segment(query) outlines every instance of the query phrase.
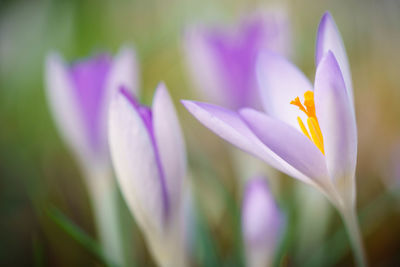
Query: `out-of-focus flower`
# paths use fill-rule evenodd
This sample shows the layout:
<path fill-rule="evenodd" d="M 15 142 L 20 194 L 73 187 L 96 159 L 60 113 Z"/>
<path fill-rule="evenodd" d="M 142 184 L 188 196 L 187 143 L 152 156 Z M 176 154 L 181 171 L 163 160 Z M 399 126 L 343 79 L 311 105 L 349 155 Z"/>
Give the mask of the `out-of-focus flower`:
<path fill-rule="evenodd" d="M 281 10 L 270 10 L 272 11 L 256 13 L 244 18 L 241 22 L 229 29 L 206 27 L 197 25 L 189 28 L 185 34 L 184 45 L 188 68 L 190 72 L 194 86 L 199 92 L 203 96 L 209 101 L 230 108 L 239 108 L 247 106 L 255 107 L 260 105 L 255 72 L 256 58 L 260 51 L 267 49 L 287 55 L 288 53 L 290 41 L 290 31 L 287 15 Z"/>
<path fill-rule="evenodd" d="M 182 101 L 187 109 L 203 124 L 223 138 L 240 148 L 260 158 L 281 171 L 317 188 L 328 197 L 341 213 L 352 237 L 360 264 L 363 263 L 362 247 L 354 211 L 355 201 L 355 170 L 357 154 L 357 134 L 350 69 L 341 36 L 330 14 L 326 13 L 322 18 L 318 31 L 316 51 L 316 63 L 317 67 L 314 87 L 302 73 L 293 65 L 280 56 L 271 52 L 265 52 L 259 57 L 257 71 L 265 114 L 247 107 L 237 112 L 208 104 L 189 101 Z M 303 104 L 298 96 L 305 95 Z"/>
<path fill-rule="evenodd" d="M 61 134 L 85 168 L 99 167 L 109 165 L 109 161 L 107 137 L 107 111 L 112 89 L 121 84 L 128 86 L 136 93 L 138 89 L 138 81 L 136 60 L 134 50 L 124 46 L 114 58 L 107 54 L 101 54 L 69 64 L 65 62 L 59 54 L 54 52 L 49 54 L 46 61 L 45 77 L 48 99 L 53 115 Z"/>
<path fill-rule="evenodd" d="M 178 119 L 172 101 L 164 84 L 160 84 L 157 88 L 151 109 L 138 103 L 136 99 L 129 94 L 124 87 L 113 97 L 109 112 L 109 140 L 112 159 L 123 195 L 132 213 L 136 219 L 146 238 L 151 251 L 160 266 L 183 266 L 185 262 L 185 251 L 183 237 L 184 230 L 182 226 L 183 215 L 182 194 L 183 180 L 186 173 L 186 159 L 184 142 Z"/>
<path fill-rule="evenodd" d="M 63 138 L 77 158 L 85 178 L 92 201 L 99 233 L 104 252 L 113 263 L 120 265 L 124 265 L 124 260 L 118 214 L 118 196 L 112 175 L 107 138 L 107 111 L 112 90 L 121 84 L 128 85 L 135 93 L 138 87 L 137 66 L 134 51 L 126 46 L 113 58 L 107 54 L 101 54 L 69 64 L 65 63 L 61 56 L 56 53 L 50 53 L 46 59 L 45 70 L 45 77 L 48 100 L 55 121 Z"/>
<path fill-rule="evenodd" d="M 256 178 L 253 178 L 247 182 L 244 195 L 242 207 L 242 229 L 245 248 L 246 260 L 246 266 L 251 267 L 271 266 L 273 262 L 275 253 L 283 223 L 281 214 L 272 196 L 266 183 L 260 176 Z"/>

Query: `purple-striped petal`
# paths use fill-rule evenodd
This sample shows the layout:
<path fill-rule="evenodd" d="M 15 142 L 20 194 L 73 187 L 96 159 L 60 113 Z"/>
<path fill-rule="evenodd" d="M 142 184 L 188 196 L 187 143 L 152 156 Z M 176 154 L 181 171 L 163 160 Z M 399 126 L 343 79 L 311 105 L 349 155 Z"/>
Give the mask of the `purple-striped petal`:
<path fill-rule="evenodd" d="M 309 178 L 291 166 L 274 153 L 259 140 L 248 127 L 241 118 L 238 113 L 233 111 L 209 104 L 191 101 L 181 101 L 192 115 L 196 117 L 200 122 L 219 136 L 237 147 L 261 159 L 281 171 L 289 175 L 297 178 L 305 182 L 309 182 Z"/>
<path fill-rule="evenodd" d="M 217 65 L 222 75 L 221 77 L 224 87 L 220 89 L 225 90 L 224 94 L 224 98 L 231 103 L 222 103 L 231 108 L 236 109 L 246 106 L 254 106 L 257 95 L 255 75 L 255 63 L 256 57 L 261 49 L 263 38 L 263 27 L 262 20 L 255 20 L 244 23 L 239 31 L 234 34 L 221 31 L 210 32 L 206 37 L 207 41 Z"/>
<path fill-rule="evenodd" d="M 133 99 L 128 97 L 126 92 L 122 91 L 114 95 L 110 105 L 109 114 L 109 139 L 111 155 L 117 178 L 121 189 L 129 208 L 134 215 L 141 228 L 147 232 L 153 233 L 157 235 L 161 234 L 164 228 L 166 205 L 165 187 L 163 185 L 154 145 L 151 133 L 146 122 L 149 117 L 148 113 L 140 111 L 132 100 Z"/>
<path fill-rule="evenodd" d="M 350 67 L 344 44 L 339 31 L 336 25 L 334 20 L 329 12 L 326 12 L 321 19 L 318 30 L 317 35 L 316 51 L 315 55 L 316 59 L 316 65 L 317 67 L 323 57 L 328 51 L 332 51 L 332 52 L 336 58 L 341 70 L 351 104 L 354 110 L 353 90 Z"/>
<path fill-rule="evenodd" d="M 262 177 L 256 177 L 247 182 L 244 194 L 242 209 L 242 225 L 243 239 L 245 244 L 246 258 L 247 266 L 269 266 L 272 264 L 274 255 L 282 228 L 283 224 L 283 219 L 279 210 L 272 196 L 266 183 Z"/>
<path fill-rule="evenodd" d="M 259 106 L 259 102 L 255 70 L 256 58 L 259 52 L 265 49 L 271 49 L 278 52 L 286 53 L 289 41 L 289 33 L 288 20 L 283 12 L 273 11 L 268 12 L 262 12 L 245 17 L 240 23 L 231 27 L 209 28 L 192 27 L 187 31 L 184 42 L 188 66 L 197 89 L 210 101 L 217 104 L 234 109 L 247 106 Z"/>
<path fill-rule="evenodd" d="M 328 52 L 321 60 L 317 69 L 315 81 L 315 98 L 316 112 L 324 139 L 325 156 L 329 173 L 334 183 L 343 197 L 349 201 L 354 201 L 355 193 L 355 187 L 354 180 L 357 152 L 357 132 L 355 119 L 348 94 L 339 65 L 332 52 Z"/>
<path fill-rule="evenodd" d="M 75 154 L 82 160 L 88 161 L 91 157 L 91 149 L 87 142 L 86 130 L 85 125 L 80 112 L 80 107 L 76 100 L 76 96 L 74 92 L 74 88 L 69 76 L 68 67 L 59 54 L 55 53 L 51 53 L 46 57 L 45 72 L 45 77 L 48 101 L 49 105 L 52 110 L 52 114 L 58 127 L 60 133 L 66 142 L 72 149 Z"/>
<path fill-rule="evenodd" d="M 324 187 L 328 178 L 328 174 L 324 157 L 320 150 L 304 135 L 291 126 L 283 122 L 268 116 L 262 113 L 252 109 L 243 109 L 239 112 L 254 133 L 268 148 L 300 172 L 311 179 L 316 184 Z"/>
<path fill-rule="evenodd" d="M 264 52 L 259 57 L 257 65 L 257 75 L 260 88 L 260 93 L 262 98 L 264 109 L 269 116 L 283 121 L 300 130 L 296 117 L 300 116 L 305 122 L 306 118 L 305 115 L 295 106 L 289 103 L 298 96 L 302 99 L 305 92 L 309 90 L 313 90 L 311 83 L 309 81 L 299 69 L 281 56 L 271 52 Z"/>
<path fill-rule="evenodd" d="M 103 105 L 106 93 L 106 83 L 111 67 L 111 57 L 106 54 L 100 54 L 92 58 L 76 62 L 71 66 L 69 71 L 71 80 L 78 105 L 79 105 L 79 110 L 86 128 L 87 142 L 92 148 L 94 154 L 99 153 L 103 153 L 106 149 L 105 136 L 106 138 L 105 128 L 102 130 L 101 120 L 101 116 L 103 109 Z"/>
<path fill-rule="evenodd" d="M 153 129 L 161 164 L 164 172 L 164 177 L 168 195 L 169 204 L 173 213 L 179 212 L 181 203 L 183 182 L 186 172 L 186 157 L 184 139 L 173 103 L 165 85 L 162 83 L 157 87 L 152 106 L 153 114 Z"/>

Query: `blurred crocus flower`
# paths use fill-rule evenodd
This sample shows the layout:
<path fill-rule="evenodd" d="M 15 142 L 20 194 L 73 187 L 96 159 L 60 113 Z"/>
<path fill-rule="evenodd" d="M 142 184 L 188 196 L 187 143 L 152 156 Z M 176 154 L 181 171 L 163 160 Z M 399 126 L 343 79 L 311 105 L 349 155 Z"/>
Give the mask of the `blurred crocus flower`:
<path fill-rule="evenodd" d="M 183 217 L 182 190 L 184 178 L 186 174 L 186 159 L 184 141 L 175 109 L 169 94 L 164 84 L 160 84 L 156 90 L 151 108 L 142 105 L 123 87 L 114 95 L 109 112 L 109 137 L 112 160 L 123 195 L 129 207 L 145 236 L 150 249 L 157 263 L 161 266 L 183 266 L 185 262 L 184 229 L 182 225 Z"/>
<path fill-rule="evenodd" d="M 48 98 L 53 115 L 61 134 L 85 168 L 91 168 L 109 165 L 108 145 L 106 131 L 106 122 L 107 110 L 112 89 L 120 84 L 124 84 L 128 86 L 136 93 L 138 86 L 138 82 L 136 61 L 134 51 L 127 47 L 123 47 L 114 58 L 105 53 L 96 55 L 90 58 L 80 60 L 70 64 L 66 63 L 58 53 L 50 53 L 47 58 L 46 63 L 45 75 Z"/>
<path fill-rule="evenodd" d="M 242 229 L 246 258 L 246 266 L 251 267 L 261 267 L 270 266 L 273 264 L 274 256 L 278 243 L 283 224 L 282 216 L 268 187 L 264 179 L 260 177 L 256 177 L 249 180 L 246 185 L 244 195 L 242 207 Z"/>
<path fill-rule="evenodd" d="M 216 104 L 235 109 L 247 106 L 255 107 L 260 106 L 255 71 L 256 58 L 259 52 L 266 49 L 287 55 L 291 37 L 287 15 L 284 11 L 276 9 L 266 12 L 255 13 L 243 18 L 238 24 L 228 28 L 195 25 L 187 29 L 184 40 L 184 47 L 187 64 L 194 86 L 203 97 Z"/>
<path fill-rule="evenodd" d="M 116 188 L 113 180 L 107 140 L 107 111 L 112 90 L 120 84 L 126 84 L 136 93 L 138 86 L 137 68 L 135 54 L 131 48 L 123 47 L 114 58 L 107 54 L 99 54 L 92 57 L 80 60 L 71 64 L 66 63 L 58 53 L 50 53 L 47 57 L 45 67 L 45 78 L 48 100 L 55 121 L 62 136 L 78 160 L 85 178 L 92 201 L 99 233 L 104 252 L 110 260 L 120 265 L 124 263 L 119 226 L 118 213 L 118 201 Z"/>
<path fill-rule="evenodd" d="M 202 123 L 221 137 L 247 152 L 262 159 L 274 167 L 289 175 L 315 187 L 325 194 L 341 213 L 349 230 L 359 263 L 363 264 L 364 259 L 360 235 L 355 215 L 355 172 L 357 153 L 357 134 L 350 69 L 342 39 L 333 19 L 327 12 L 322 18 L 318 31 L 316 50 L 316 70 L 314 87 L 299 69 L 279 55 L 269 52 L 261 53 L 257 65 L 257 71 L 265 113 L 248 108 L 242 109 L 238 112 L 205 103 L 182 101 L 187 109 Z M 304 103 L 299 99 L 304 95 Z"/>

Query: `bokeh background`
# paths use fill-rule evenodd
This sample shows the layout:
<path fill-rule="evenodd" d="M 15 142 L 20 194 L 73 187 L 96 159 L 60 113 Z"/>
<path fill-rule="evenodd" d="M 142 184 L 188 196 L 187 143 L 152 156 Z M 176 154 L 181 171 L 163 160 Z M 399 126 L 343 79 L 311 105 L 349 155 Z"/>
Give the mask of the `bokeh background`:
<path fill-rule="evenodd" d="M 49 112 L 44 89 L 43 74 L 45 55 L 52 50 L 60 51 L 69 61 L 101 51 L 116 52 L 121 44 L 133 44 L 139 59 L 141 83 L 141 100 L 149 105 L 156 85 L 161 80 L 165 81 L 175 102 L 185 135 L 189 159 L 190 178 L 195 198 L 194 243 L 192 262 L 193 266 L 243 266 L 243 258 L 240 237 L 240 206 L 242 195 L 242 176 L 233 169 L 236 151 L 199 124 L 179 103 L 179 99 L 197 99 L 185 66 L 182 39 L 184 28 L 193 22 L 234 23 L 241 16 L 258 8 L 279 5 L 288 11 L 293 34 L 292 59 L 313 80 L 315 35 L 319 20 L 325 10 L 329 10 L 335 19 L 346 45 L 353 76 L 359 139 L 359 152 L 357 168 L 357 204 L 368 257 L 372 266 L 400 266 L 400 173 L 395 171 L 400 160 L 400 2 L 396 0 L 359 0 L 337 1 L 290 0 L 278 2 L 259 1 L 161 0 L 131 1 L 126 0 L 58 1 L 8 1 L 0 0 L 0 265 L 5 266 L 87 266 L 104 264 L 96 246 L 96 234 L 89 199 L 77 164 L 60 138 Z M 302 209 L 298 205 L 297 187 L 303 187 L 299 182 L 265 168 L 275 195 L 288 220 L 275 264 L 286 266 L 350 266 L 354 263 L 340 217 L 329 205 L 330 213 L 325 233 L 318 244 L 304 244 L 313 233 L 299 226 Z M 141 234 L 121 198 L 120 212 L 123 219 L 129 259 L 133 266 L 150 266 L 154 264 L 146 248 Z M 324 213 L 316 211 L 308 215 L 310 223 L 323 219 Z"/>

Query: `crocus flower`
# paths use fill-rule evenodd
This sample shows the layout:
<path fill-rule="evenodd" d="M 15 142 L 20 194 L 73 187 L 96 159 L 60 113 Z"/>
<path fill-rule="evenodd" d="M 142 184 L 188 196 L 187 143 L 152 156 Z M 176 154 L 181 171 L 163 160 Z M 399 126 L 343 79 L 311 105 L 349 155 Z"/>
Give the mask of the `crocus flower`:
<path fill-rule="evenodd" d="M 257 69 L 261 95 L 265 113 L 247 107 L 236 112 L 210 104 L 188 101 L 182 101 L 187 109 L 202 123 L 221 137 L 245 151 L 258 157 L 285 173 L 315 187 L 325 194 L 341 213 L 348 227 L 360 264 L 363 264 L 363 253 L 354 211 L 355 201 L 355 173 L 357 150 L 357 134 L 350 69 L 341 36 L 330 14 L 326 13 L 322 18 L 318 31 L 316 50 L 316 70 L 314 87 L 301 71 L 282 57 L 271 52 L 265 52 L 258 58 Z M 304 102 L 299 99 L 304 96 Z"/>
<path fill-rule="evenodd" d="M 154 258 L 160 266 L 181 266 L 185 265 L 184 252 L 182 219 L 183 221 L 182 189 L 186 168 L 186 159 L 184 142 L 178 119 L 172 102 L 164 83 L 157 87 L 151 108 L 142 105 L 123 87 L 114 95 L 109 112 L 109 139 L 112 159 L 120 187 L 127 204 L 144 234 Z"/>
<path fill-rule="evenodd" d="M 109 165 L 108 145 L 106 135 L 106 119 L 108 106 L 112 88 L 116 88 L 116 84 L 125 84 L 136 93 L 138 85 L 137 69 L 135 55 L 132 49 L 126 47 L 121 49 L 114 59 L 108 54 L 99 54 L 87 59 L 80 60 L 71 64 L 67 64 L 58 53 L 50 53 L 47 58 L 46 63 L 45 76 L 48 99 L 53 115 L 61 134 L 73 152 L 85 166 L 85 168 L 92 168 L 93 165 L 100 166 Z"/>
<path fill-rule="evenodd" d="M 273 10 L 266 12 L 254 13 L 244 18 L 237 24 L 230 28 L 216 27 L 193 26 L 187 29 L 184 40 L 184 45 L 187 64 L 194 86 L 204 98 L 216 104 L 231 108 L 239 108 L 247 106 L 259 106 L 259 101 L 255 71 L 256 58 L 259 52 L 265 49 L 269 49 L 286 55 L 288 51 L 290 33 L 287 16 L 283 11 Z"/>
<path fill-rule="evenodd" d="M 65 62 L 59 54 L 51 53 L 47 56 L 45 67 L 45 77 L 48 100 L 54 119 L 62 136 L 78 160 L 85 178 L 94 208 L 97 225 L 104 251 L 110 260 L 119 265 L 123 265 L 123 257 L 117 210 L 117 192 L 113 181 L 108 149 L 107 135 L 107 111 L 113 88 L 120 84 L 126 84 L 136 92 L 138 87 L 137 69 L 134 51 L 126 46 L 113 58 L 107 54 L 101 54 L 69 64 Z"/>
<path fill-rule="evenodd" d="M 242 229 L 246 258 L 246 266 L 251 267 L 260 267 L 271 266 L 273 263 L 274 255 L 279 240 L 279 236 L 283 223 L 281 214 L 267 185 L 262 177 L 256 177 L 249 180 L 246 185 L 244 195 L 242 207 Z"/>

